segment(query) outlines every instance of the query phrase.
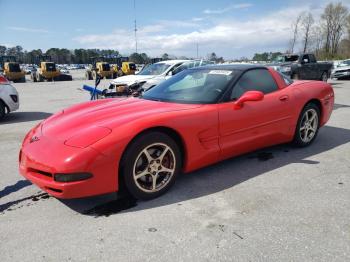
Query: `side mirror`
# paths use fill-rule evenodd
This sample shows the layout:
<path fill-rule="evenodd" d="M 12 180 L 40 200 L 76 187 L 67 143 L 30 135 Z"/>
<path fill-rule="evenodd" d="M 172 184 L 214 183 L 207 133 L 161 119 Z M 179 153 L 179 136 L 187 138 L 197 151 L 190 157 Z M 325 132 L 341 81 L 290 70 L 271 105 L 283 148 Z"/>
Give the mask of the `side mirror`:
<path fill-rule="evenodd" d="M 168 74 L 168 76 L 173 76 L 173 71 L 169 71 Z"/>
<path fill-rule="evenodd" d="M 243 106 L 245 102 L 252 101 L 259 101 L 263 100 L 264 96 L 264 95 L 262 92 L 258 91 L 247 91 L 235 102 L 234 103 L 234 109 L 241 109 Z"/>
<path fill-rule="evenodd" d="M 305 63 L 309 63 L 309 60 L 307 59 L 303 59 L 304 64 Z"/>

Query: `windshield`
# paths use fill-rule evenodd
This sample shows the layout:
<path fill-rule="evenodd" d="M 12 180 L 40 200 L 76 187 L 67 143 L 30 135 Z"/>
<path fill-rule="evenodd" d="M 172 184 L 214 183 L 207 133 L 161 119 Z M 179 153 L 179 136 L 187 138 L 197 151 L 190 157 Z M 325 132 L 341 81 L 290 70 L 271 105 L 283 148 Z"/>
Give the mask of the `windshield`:
<path fill-rule="evenodd" d="M 56 68 L 54 63 L 46 63 L 46 70 L 52 72 L 56 71 Z"/>
<path fill-rule="evenodd" d="M 9 71 L 12 72 L 21 72 L 21 70 L 19 64 L 15 63 L 9 63 Z"/>
<path fill-rule="evenodd" d="M 169 64 L 161 63 L 155 63 L 157 64 L 152 64 L 145 67 L 142 71 L 137 74 L 139 75 L 159 75 L 166 71 L 170 66 Z"/>
<path fill-rule="evenodd" d="M 298 60 L 299 56 L 297 55 L 279 55 L 281 56 L 277 56 L 277 58 L 273 61 L 278 62 L 294 62 Z"/>
<path fill-rule="evenodd" d="M 205 69 L 201 69 L 197 69 L 185 70 L 145 92 L 142 98 L 146 99 L 160 101 L 184 103 L 198 103 L 202 104 L 211 103 L 215 103 L 224 92 L 226 89 L 229 83 L 235 75 L 235 72 L 231 70 Z"/>

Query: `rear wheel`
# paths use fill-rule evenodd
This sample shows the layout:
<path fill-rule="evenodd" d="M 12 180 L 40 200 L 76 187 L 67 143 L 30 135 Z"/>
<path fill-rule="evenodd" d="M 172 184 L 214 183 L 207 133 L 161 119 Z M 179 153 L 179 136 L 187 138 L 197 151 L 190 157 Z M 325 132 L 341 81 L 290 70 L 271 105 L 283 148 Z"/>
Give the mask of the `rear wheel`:
<path fill-rule="evenodd" d="M 177 176 L 181 169 L 182 163 L 179 147 L 173 139 L 164 133 L 156 132 L 150 132 L 152 133 L 147 133 L 135 139 L 124 154 L 121 166 L 121 175 L 124 180 L 126 188 L 135 198 L 145 200 L 155 198 L 165 193 L 174 183 Z"/>
<path fill-rule="evenodd" d="M 325 82 L 327 82 L 328 78 L 328 76 L 327 72 L 323 72 L 321 76 L 321 80 Z"/>
<path fill-rule="evenodd" d="M 86 71 L 85 76 L 86 80 L 92 80 L 91 73 L 92 72 Z"/>
<path fill-rule="evenodd" d="M 316 137 L 318 133 L 320 117 L 320 110 L 319 108 L 316 104 L 312 103 L 308 103 L 304 108 L 299 117 L 294 137 L 294 141 L 293 142 L 296 146 L 300 147 L 304 147 L 309 145 L 313 142 Z"/>

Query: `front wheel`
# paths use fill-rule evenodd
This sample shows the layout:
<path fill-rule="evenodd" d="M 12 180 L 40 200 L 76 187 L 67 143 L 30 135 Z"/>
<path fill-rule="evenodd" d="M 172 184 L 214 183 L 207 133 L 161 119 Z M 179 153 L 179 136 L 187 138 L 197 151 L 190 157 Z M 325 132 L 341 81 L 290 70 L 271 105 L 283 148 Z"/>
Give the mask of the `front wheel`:
<path fill-rule="evenodd" d="M 313 142 L 316 137 L 317 136 L 319 127 L 320 111 L 319 107 L 313 103 L 308 103 L 304 108 L 299 117 L 295 133 L 293 142 L 296 146 L 300 147 L 304 147 L 309 145 Z"/>
<path fill-rule="evenodd" d="M 146 200 L 155 198 L 165 193 L 174 183 L 176 178 L 182 167 L 182 163 L 180 151 L 178 146 L 174 140 L 166 134 L 158 132 L 150 132 L 136 138 L 128 148 L 123 157 L 121 167 L 121 175 L 124 179 L 125 185 L 129 192 L 137 199 Z"/>

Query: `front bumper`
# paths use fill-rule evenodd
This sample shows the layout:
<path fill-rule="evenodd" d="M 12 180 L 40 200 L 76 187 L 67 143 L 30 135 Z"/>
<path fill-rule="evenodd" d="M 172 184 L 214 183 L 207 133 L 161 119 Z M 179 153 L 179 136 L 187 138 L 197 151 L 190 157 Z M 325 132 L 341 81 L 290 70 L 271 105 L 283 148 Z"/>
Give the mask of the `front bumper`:
<path fill-rule="evenodd" d="M 110 159 L 92 148 L 76 148 L 64 145 L 62 141 L 58 141 L 42 136 L 38 136 L 36 141 L 30 143 L 29 140 L 35 135 L 31 134 L 24 141 L 19 157 L 19 170 L 22 175 L 43 190 L 52 195 L 58 198 L 77 198 L 109 193 L 117 191 L 118 187 L 118 163 L 111 163 Z M 85 180 L 73 182 L 58 182 L 54 180 L 54 174 L 58 173 L 71 174 L 81 172 L 88 172 L 94 176 Z"/>
<path fill-rule="evenodd" d="M 342 70 L 333 72 L 332 71 L 331 78 L 338 78 L 336 79 L 345 78 L 350 78 L 350 70 Z"/>

